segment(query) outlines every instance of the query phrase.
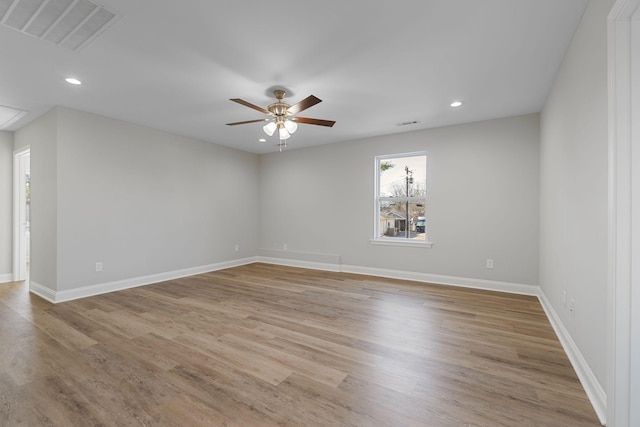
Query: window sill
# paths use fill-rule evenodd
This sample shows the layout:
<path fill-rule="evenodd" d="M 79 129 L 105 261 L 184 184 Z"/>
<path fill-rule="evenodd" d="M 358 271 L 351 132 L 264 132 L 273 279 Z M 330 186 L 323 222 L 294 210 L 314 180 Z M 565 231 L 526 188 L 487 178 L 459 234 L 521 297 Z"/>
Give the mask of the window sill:
<path fill-rule="evenodd" d="M 434 244 L 433 242 L 423 241 L 415 241 L 400 239 L 370 239 L 369 243 L 373 245 L 390 246 L 410 247 L 419 248 L 431 248 Z"/>

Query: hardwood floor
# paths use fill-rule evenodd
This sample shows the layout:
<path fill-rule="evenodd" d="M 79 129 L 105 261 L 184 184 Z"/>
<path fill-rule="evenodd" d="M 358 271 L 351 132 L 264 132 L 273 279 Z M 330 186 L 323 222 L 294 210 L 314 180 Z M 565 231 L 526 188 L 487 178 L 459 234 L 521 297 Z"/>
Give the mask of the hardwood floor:
<path fill-rule="evenodd" d="M 529 297 L 371 277 L 258 264 L 244 266 L 55 305 L 28 293 L 25 284 L 0 284 L 0 426 L 135 426 L 142 425 L 192 426 L 276 426 L 598 426 L 598 420 L 536 297 Z"/>

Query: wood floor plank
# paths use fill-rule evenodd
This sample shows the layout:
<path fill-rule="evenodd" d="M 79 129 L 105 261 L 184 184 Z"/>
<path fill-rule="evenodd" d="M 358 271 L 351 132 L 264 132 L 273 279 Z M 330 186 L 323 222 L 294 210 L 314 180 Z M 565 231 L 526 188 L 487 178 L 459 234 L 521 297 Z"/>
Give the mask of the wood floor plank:
<path fill-rule="evenodd" d="M 80 350 L 96 344 L 96 341 L 87 336 L 59 318 L 45 311 L 35 310 L 29 314 L 29 319 L 35 326 L 60 343 L 71 350 Z"/>
<path fill-rule="evenodd" d="M 162 404 L 159 409 L 168 425 L 181 426 L 209 427 L 216 425 L 220 426 L 229 425 L 228 420 L 225 416 L 214 409 L 206 405 L 192 395 L 180 394 L 169 401 Z"/>
<path fill-rule="evenodd" d="M 237 371 L 246 373 L 257 377 L 271 384 L 276 385 L 293 373 L 293 369 L 289 368 L 277 363 L 273 363 L 266 358 L 247 349 L 228 344 L 220 339 L 203 339 L 202 337 L 191 334 L 178 336 L 173 340 L 195 349 L 199 349 L 207 355 L 213 357 L 220 363 L 224 363 L 232 367 Z"/>
<path fill-rule="evenodd" d="M 539 302 L 535 297 L 383 278 L 256 263 L 54 305 L 30 294 L 26 283 L 10 283 L 0 287 L 0 425 L 15 426 L 301 426 L 428 426 L 432 427 L 559 426 L 599 426 L 598 420 L 580 383 Z"/>
<path fill-rule="evenodd" d="M 33 402 L 32 410 L 37 413 L 40 420 L 49 419 L 52 425 L 59 426 L 98 426 L 103 424 L 95 415 L 88 401 L 80 394 L 75 390 L 70 387 L 57 375 L 53 375 L 48 377 L 35 381 L 25 386 L 22 391 L 23 396 L 29 396 L 29 401 Z M 50 402 L 57 402 L 52 406 Z"/>
<path fill-rule="evenodd" d="M 272 334 L 277 337 L 292 341 L 308 347 L 313 348 L 321 352 L 327 352 L 341 357 L 346 358 L 363 363 L 374 365 L 380 362 L 380 357 L 351 347 L 329 341 L 277 326 L 266 324 L 256 328 L 257 330 Z"/>
<path fill-rule="evenodd" d="M 163 351 L 137 337 L 133 339 L 126 339 L 121 336 L 105 330 L 95 332 L 93 336 L 102 344 L 110 348 L 117 348 L 119 354 L 125 357 L 143 368 L 155 373 L 167 371 L 178 365 L 179 363 L 167 356 L 166 352 Z"/>
<path fill-rule="evenodd" d="M 33 405 L 36 399 L 34 396 L 26 395 L 25 390 L 17 385 L 9 378 L 7 374 L 0 374 L 0 418 L 2 425 L 11 426 L 41 426 L 54 425 L 46 414 L 39 413 Z"/>
<path fill-rule="evenodd" d="M 196 397 L 207 406 L 224 416 L 225 420 L 229 425 L 250 426 L 263 426 L 288 425 L 280 421 L 287 419 L 288 414 L 277 415 L 273 404 L 269 405 L 265 403 L 264 390 L 266 389 L 269 396 L 273 395 L 274 388 L 268 383 L 236 371 L 230 378 L 225 375 L 221 378 L 211 371 L 206 375 L 200 370 L 195 370 L 182 366 L 178 366 L 163 376 L 189 395 Z M 293 407 L 287 408 L 293 413 Z M 283 401 L 288 397 L 282 396 Z M 289 425 L 294 425 L 291 421 Z"/>
<path fill-rule="evenodd" d="M 46 359 L 42 358 L 40 354 L 33 349 L 33 344 L 30 342 L 25 344 L 11 348 L 9 363 L 3 367 L 3 371 L 9 374 L 9 375 L 15 383 L 22 386 L 54 374 L 53 368 L 46 363 Z"/>
<path fill-rule="evenodd" d="M 347 374 L 336 369 L 330 366 L 325 366 L 316 362 L 288 353 L 258 342 L 252 337 L 245 338 L 235 334 L 226 334 L 220 338 L 221 341 L 240 348 L 243 348 L 256 354 L 261 354 L 266 356 L 272 363 L 276 363 L 293 372 L 294 371 L 311 379 L 320 383 L 334 387 L 337 387 Z"/>

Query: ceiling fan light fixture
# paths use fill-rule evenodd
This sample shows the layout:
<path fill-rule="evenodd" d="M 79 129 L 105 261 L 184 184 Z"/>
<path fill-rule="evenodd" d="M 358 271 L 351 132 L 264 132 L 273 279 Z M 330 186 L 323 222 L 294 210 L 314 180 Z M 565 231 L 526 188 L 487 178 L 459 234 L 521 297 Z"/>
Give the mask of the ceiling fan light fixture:
<path fill-rule="evenodd" d="M 317 97 L 310 95 L 296 104 L 292 105 L 283 102 L 285 91 L 277 88 L 273 93 L 276 98 L 276 102 L 269 105 L 266 109 L 239 98 L 231 98 L 230 100 L 260 112 L 268 116 L 269 118 L 227 123 L 228 126 L 233 126 L 268 121 L 263 126 L 263 130 L 267 136 L 273 136 L 277 129 L 280 143 L 278 144 L 280 151 L 287 147 L 286 140 L 290 138 L 297 130 L 299 123 L 331 127 L 335 124 L 335 121 L 318 119 L 305 117 L 293 117 L 297 114 L 321 102 Z M 259 141 L 264 141 L 264 139 L 259 139 Z"/>
<path fill-rule="evenodd" d="M 289 138 L 290 138 L 291 135 L 284 126 L 280 126 L 282 127 L 279 127 L 279 139 L 281 140 L 285 140 Z"/>
<path fill-rule="evenodd" d="M 290 135 L 296 132 L 298 126 L 295 122 L 290 120 L 286 120 L 284 123 L 284 126 Z"/>
<path fill-rule="evenodd" d="M 272 121 L 273 122 L 269 122 L 267 125 L 263 126 L 263 129 L 265 133 L 269 136 L 272 136 L 277 128 L 277 127 L 276 123 Z"/>

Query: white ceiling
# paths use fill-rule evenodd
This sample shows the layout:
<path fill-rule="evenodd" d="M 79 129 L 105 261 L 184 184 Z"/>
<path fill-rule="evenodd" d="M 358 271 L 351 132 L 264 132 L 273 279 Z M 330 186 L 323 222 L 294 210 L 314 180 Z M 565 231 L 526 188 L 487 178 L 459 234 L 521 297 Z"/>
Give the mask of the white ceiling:
<path fill-rule="evenodd" d="M 16 130 L 58 104 L 256 153 L 277 151 L 275 135 L 262 144 L 256 140 L 264 136 L 259 123 L 230 127 L 224 123 L 262 118 L 261 113 L 228 100 L 238 97 L 263 107 L 274 101 L 271 91 L 275 85 L 288 89 L 287 102 L 293 104 L 312 94 L 324 101 L 299 115 L 337 121 L 333 128 L 302 124 L 290 140 L 290 149 L 540 111 L 554 77 L 588 0 L 402 0 L 386 1 L 326 0 L 315 3 L 297 0 L 239 0 L 232 2 L 156 0 L 102 0 L 100 5 L 122 16 L 118 21 L 78 52 L 0 25 L 0 104 L 30 112 L 8 130 Z M 63 80 L 70 75 L 82 79 L 82 86 L 71 86 Z M 459 109 L 449 107 L 450 101 L 459 99 L 465 102 Z M 397 126 L 406 121 L 419 121 L 417 125 Z"/>

